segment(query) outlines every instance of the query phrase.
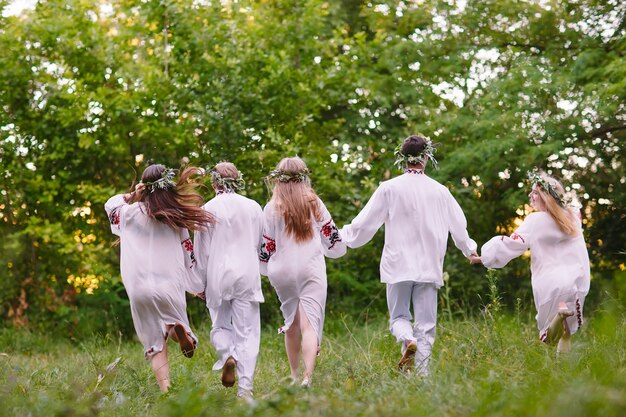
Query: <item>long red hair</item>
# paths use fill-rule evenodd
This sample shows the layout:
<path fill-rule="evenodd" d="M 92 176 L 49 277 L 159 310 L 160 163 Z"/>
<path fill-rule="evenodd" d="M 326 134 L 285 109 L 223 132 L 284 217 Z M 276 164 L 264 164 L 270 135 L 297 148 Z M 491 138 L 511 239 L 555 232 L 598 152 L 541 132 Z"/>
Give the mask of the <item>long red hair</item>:
<path fill-rule="evenodd" d="M 203 171 L 196 167 L 188 166 L 182 170 L 175 185 L 164 188 L 146 186 L 133 193 L 132 202 L 143 202 L 149 217 L 175 228 L 185 228 L 189 230 L 205 230 L 209 224 L 213 224 L 217 221 L 213 215 L 202 208 L 204 201 L 201 195 L 195 189 L 203 184 L 195 181 L 196 177 L 203 176 Z M 142 173 L 141 182 L 146 183 L 152 183 L 161 179 L 166 167 L 157 164 L 148 166 Z"/>
<path fill-rule="evenodd" d="M 272 190 L 272 196 L 271 200 L 275 205 L 285 221 L 285 228 L 287 235 L 292 236 L 296 242 L 304 242 L 313 238 L 314 234 L 313 222 L 323 220 L 318 201 L 318 196 L 310 185 L 310 181 L 307 176 L 305 180 L 291 181 L 282 181 L 276 178 Z M 297 157 L 283 158 L 278 165 L 276 170 L 291 176 L 307 172 L 307 166 L 301 158 Z"/>

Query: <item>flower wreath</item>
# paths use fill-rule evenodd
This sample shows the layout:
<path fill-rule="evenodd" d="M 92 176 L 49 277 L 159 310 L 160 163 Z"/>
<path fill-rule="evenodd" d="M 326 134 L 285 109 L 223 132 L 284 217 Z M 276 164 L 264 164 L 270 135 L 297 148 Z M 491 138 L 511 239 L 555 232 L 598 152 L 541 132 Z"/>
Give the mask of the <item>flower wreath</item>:
<path fill-rule="evenodd" d="M 394 152 L 396 158 L 395 165 L 403 169 L 405 169 L 408 165 L 425 164 L 427 160 L 430 160 L 435 168 L 438 169 L 438 163 L 434 156 L 436 149 L 440 144 L 438 143 L 433 143 L 430 138 L 422 135 L 418 135 L 425 139 L 425 148 L 420 154 L 415 156 L 411 155 L 406 155 L 401 152 L 402 144 L 397 146 Z"/>
<path fill-rule="evenodd" d="M 561 207 L 566 207 L 567 202 L 564 196 L 560 194 L 556 188 L 556 184 L 553 184 L 548 180 L 544 178 L 540 175 L 539 171 L 536 167 L 531 171 L 527 171 L 528 179 L 532 185 L 538 185 L 557 201 Z"/>
<path fill-rule="evenodd" d="M 279 170 L 273 170 L 268 174 L 267 179 L 272 180 L 277 180 L 284 183 L 293 182 L 299 183 L 300 182 L 305 182 L 309 180 L 310 171 L 307 169 L 303 170 L 303 171 L 295 173 L 289 173 L 285 171 Z"/>
<path fill-rule="evenodd" d="M 151 193 L 158 189 L 163 190 L 167 190 L 175 187 L 176 185 L 174 178 L 176 174 L 176 170 L 169 168 L 165 168 L 161 175 L 160 179 L 150 182 L 142 182 L 148 191 Z"/>
<path fill-rule="evenodd" d="M 238 170 L 238 174 L 237 178 L 223 177 L 214 169 L 210 170 L 211 179 L 211 183 L 216 184 L 221 188 L 226 190 L 235 191 L 243 189 L 245 186 L 245 181 L 242 175 Z"/>

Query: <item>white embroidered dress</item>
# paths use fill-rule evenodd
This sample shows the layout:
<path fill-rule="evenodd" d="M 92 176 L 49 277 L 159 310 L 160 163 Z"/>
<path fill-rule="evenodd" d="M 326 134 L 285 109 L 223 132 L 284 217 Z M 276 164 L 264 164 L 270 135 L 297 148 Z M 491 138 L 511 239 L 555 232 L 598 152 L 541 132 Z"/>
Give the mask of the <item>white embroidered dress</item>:
<path fill-rule="evenodd" d="M 381 282 L 391 284 L 406 281 L 434 283 L 438 289 L 443 285 L 443 264 L 447 246 L 448 235 L 451 235 L 456 246 L 466 257 L 476 251 L 478 245 L 468 236 L 466 219 L 461 208 L 448 189 L 419 170 L 408 169 L 404 174 L 382 183 L 374 193 L 366 205 L 350 224 L 341 228 L 341 234 L 348 247 L 357 248 L 369 242 L 381 226 L 385 224 L 385 234 L 384 247 L 380 263 Z"/>
<path fill-rule="evenodd" d="M 307 242 L 299 243 L 286 233 L 283 217 L 271 201 L 264 208 L 264 225 L 263 242 L 260 249 L 261 272 L 268 277 L 278 296 L 281 303 L 281 310 L 285 322 L 281 330 L 286 331 L 292 324 L 300 303 L 318 337 L 318 346 L 321 342 L 327 292 L 327 282 L 325 257 L 338 258 L 346 254 L 346 247 L 324 203 L 318 198 L 318 202 L 322 216 L 322 221 L 313 220 L 314 234 L 313 238 Z"/>
<path fill-rule="evenodd" d="M 105 208 L 110 221 L 112 233 L 120 237 L 120 248 L 121 256 L 120 267 L 123 283 L 130 301 L 131 312 L 136 333 L 144 347 L 144 355 L 148 358 L 163 350 L 166 334 L 166 326 L 181 323 L 197 344 L 197 339 L 191 330 L 187 316 L 185 292 L 189 289 L 189 274 L 195 263 L 193 252 L 193 245 L 186 229 L 177 230 L 148 217 L 143 203 L 127 204 L 122 195 L 117 195 L 106 201 Z"/>
<path fill-rule="evenodd" d="M 557 314 L 560 302 L 565 302 L 575 315 L 566 319 L 572 334 L 583 322 L 582 311 L 584 300 L 590 288 L 590 268 L 589 259 L 580 221 L 577 222 L 581 232 L 575 236 L 570 236 L 561 231 L 554 219 L 546 212 L 535 212 L 528 215 L 516 231 L 510 236 L 495 236 L 481 247 L 481 258 L 484 265 L 490 268 L 502 268 L 510 261 L 530 249 L 531 261 L 531 280 L 535 304 L 537 311 L 537 322 L 541 339 L 545 341 L 547 328 L 553 317 Z"/>

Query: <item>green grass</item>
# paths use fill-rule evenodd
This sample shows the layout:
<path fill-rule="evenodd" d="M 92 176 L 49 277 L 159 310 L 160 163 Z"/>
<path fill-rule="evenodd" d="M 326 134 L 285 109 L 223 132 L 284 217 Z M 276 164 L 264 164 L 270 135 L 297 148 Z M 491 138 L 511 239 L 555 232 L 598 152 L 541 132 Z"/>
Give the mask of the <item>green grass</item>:
<path fill-rule="evenodd" d="M 0 414 L 10 416 L 257 416 L 482 416 L 626 416 L 626 324 L 623 308 L 596 312 L 574 338 L 573 353 L 557 359 L 554 349 L 538 342 L 534 325 L 530 320 L 498 313 L 464 320 L 440 320 L 430 379 L 408 378 L 394 369 L 399 357 L 399 347 L 387 330 L 384 316 L 364 323 L 340 317 L 328 318 L 322 351 L 310 391 L 288 386 L 286 377 L 289 373 L 282 337 L 269 328 L 264 331 L 255 382 L 256 403 L 251 406 L 236 399 L 236 390 L 221 387 L 218 373 L 210 371 L 215 357 L 209 345 L 208 322 L 197 331 L 202 344 L 193 359 L 185 359 L 170 343 L 173 390 L 164 396 L 159 393 L 148 363 L 143 360 L 141 344 L 111 334 L 74 343 L 60 337 L 5 329 L 0 332 Z M 117 358 L 121 358 L 116 367 L 106 370 Z"/>

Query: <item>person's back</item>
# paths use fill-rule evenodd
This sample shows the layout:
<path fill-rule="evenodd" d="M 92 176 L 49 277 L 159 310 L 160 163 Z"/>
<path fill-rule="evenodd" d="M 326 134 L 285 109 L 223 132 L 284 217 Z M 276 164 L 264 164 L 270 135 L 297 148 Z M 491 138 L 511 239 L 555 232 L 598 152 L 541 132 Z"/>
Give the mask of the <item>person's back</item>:
<path fill-rule="evenodd" d="M 531 252 L 531 269 L 534 276 L 541 271 L 546 271 L 557 269 L 561 272 L 565 269 L 569 271 L 566 275 L 575 276 L 588 275 L 589 265 L 589 260 L 584 239 L 580 225 L 580 221 L 576 221 L 580 232 L 574 236 L 564 233 L 559 227 L 552 217 L 546 212 L 535 212 L 528 215 L 527 219 L 531 218 L 535 225 L 534 229 L 537 231 L 530 240 L 529 244 Z"/>
<path fill-rule="evenodd" d="M 121 261 L 120 266 L 123 283 L 129 297 L 132 318 L 138 336 L 144 346 L 144 355 L 149 358 L 161 391 L 168 391 L 170 384 L 165 339 L 171 338 L 178 342 L 184 355 L 188 357 L 193 356 L 197 339 L 190 329 L 186 311 L 185 291 L 189 289 L 189 275 L 194 266 L 193 247 L 188 230 L 206 229 L 215 219 L 201 208 L 202 197 L 194 191 L 198 184 L 192 179 L 201 171 L 193 167 L 185 168 L 175 183 L 176 171 L 160 165 L 151 165 L 143 171 L 141 181 L 133 193 L 116 195 L 110 198 L 105 205 L 112 232 L 120 238 Z"/>
<path fill-rule="evenodd" d="M 150 218 L 147 214 L 141 203 L 134 203 L 124 208 L 124 227 L 120 234 L 121 258 L 120 266 L 122 278 L 127 278 L 132 274 L 135 279 L 125 282 L 128 291 L 131 284 L 140 285 L 150 285 L 161 279 L 179 281 L 174 278 L 185 275 L 185 264 L 183 253 L 180 249 L 181 241 L 180 232 L 167 225 Z"/>
<path fill-rule="evenodd" d="M 568 352 L 571 345 L 570 337 L 583 324 L 582 311 L 585 298 L 589 290 L 590 280 L 590 266 L 579 215 L 568 205 L 564 196 L 565 191 L 560 182 L 542 172 L 528 172 L 532 187 L 529 197 L 531 206 L 537 211 L 528 215 L 511 236 L 495 236 L 483 245 L 481 259 L 483 264 L 490 268 L 502 268 L 510 261 L 530 250 L 531 258 L 531 279 L 540 339 L 545 342 L 558 344 L 557 351 Z"/>
<path fill-rule="evenodd" d="M 208 248 L 202 248 L 209 253 L 208 264 L 200 269 L 206 270 L 207 288 L 206 293 L 208 306 L 215 306 L 219 304 L 218 300 L 230 300 L 234 298 L 246 300 L 262 301 L 260 277 L 258 257 L 258 252 L 262 230 L 262 210 L 259 204 L 252 200 L 233 192 L 220 194 L 205 204 L 204 209 L 214 215 L 216 219 L 216 224 L 212 225 L 209 232 L 212 236 Z"/>
<path fill-rule="evenodd" d="M 475 256 L 476 244 L 469 236 L 466 229 L 466 220 L 460 207 L 447 188 L 427 176 L 424 172 L 428 160 L 435 164 L 434 147 L 430 139 L 419 136 L 409 136 L 396 152 L 397 161 L 404 169 L 404 173 L 396 178 L 381 183 L 366 205 L 350 224 L 342 228 L 341 233 L 349 247 L 356 248 L 369 242 L 381 226 L 385 224 L 385 243 L 380 263 L 381 281 L 387 284 L 387 300 L 390 317 L 390 331 L 402 345 L 399 367 L 406 371 L 414 365 L 414 356 L 418 354 L 417 373 L 428 376 L 428 363 L 435 336 L 437 305 L 437 289 L 443 285 L 443 263 L 447 246 L 448 233 L 452 235 L 455 244 L 467 257 Z M 415 316 L 415 324 L 411 325 L 411 303 Z"/>
<path fill-rule="evenodd" d="M 285 322 L 280 331 L 285 333 L 285 342 L 292 378 L 295 382 L 299 377 L 299 362 L 302 355 L 305 370 L 302 385 L 309 386 L 322 336 L 327 290 L 326 266 L 324 256 L 335 258 L 345 254 L 346 248 L 336 227 L 326 207 L 311 187 L 306 165 L 302 159 L 295 157 L 283 159 L 268 177 L 272 188 L 272 198 L 264 209 L 264 222 L 263 241 L 259 253 L 259 258 L 262 263 L 262 274 L 267 275 L 281 302 L 281 310 Z"/>
<path fill-rule="evenodd" d="M 325 254 L 331 257 L 336 257 L 334 251 L 325 250 L 331 245 L 322 241 L 322 230 L 325 222 L 312 215 L 310 220 L 311 238 L 299 242 L 287 229 L 284 218 L 274 201 L 270 201 L 264 208 L 265 223 L 273 225 L 271 230 L 265 231 L 272 235 L 265 238 L 271 238 L 275 249 L 267 263 L 267 269 L 268 275 L 275 279 L 295 280 L 294 285 L 305 285 L 303 281 L 310 277 L 312 270 L 309 265 L 313 265 L 325 271 Z M 323 219 L 329 220 L 328 210 L 320 198 L 315 197 Z"/>
<path fill-rule="evenodd" d="M 381 280 L 386 283 L 408 280 L 423 282 L 441 282 L 442 269 L 451 223 L 449 204 L 452 197 L 445 187 L 422 172 L 410 170 L 404 174 L 382 183 L 380 189 L 383 194 L 388 212 L 384 221 L 385 229 L 385 242 L 381 264 Z M 424 256 L 427 252 L 430 256 Z"/>
<path fill-rule="evenodd" d="M 443 263 L 447 246 L 448 234 L 451 234 L 456 245 L 467 257 L 476 249 L 476 243 L 469 238 L 466 229 L 466 221 L 461 209 L 447 188 L 426 175 L 422 169 L 407 169 L 404 174 L 382 183 L 374 193 L 367 205 L 351 223 L 343 228 L 341 232 L 349 247 L 355 248 L 367 243 L 381 226 L 385 224 L 385 243 L 380 265 L 381 283 L 393 283 L 407 281 L 436 283 L 437 287 L 442 286 Z"/>
<path fill-rule="evenodd" d="M 241 173 L 233 163 L 223 161 L 217 164 L 210 173 L 211 184 L 217 195 L 204 205 L 203 209 L 214 216 L 217 221 L 206 231 L 197 233 L 194 238 L 198 263 L 198 276 L 210 315 L 212 327 L 210 337 L 216 352 L 216 360 L 212 369 L 222 371 L 221 382 L 226 387 L 238 386 L 238 396 L 248 399 L 252 399 L 253 380 L 260 343 L 260 314 L 259 303 L 265 301 L 262 294 L 257 249 L 260 244 L 263 224 L 261 207 L 254 201 L 238 194 L 245 184 Z"/>

